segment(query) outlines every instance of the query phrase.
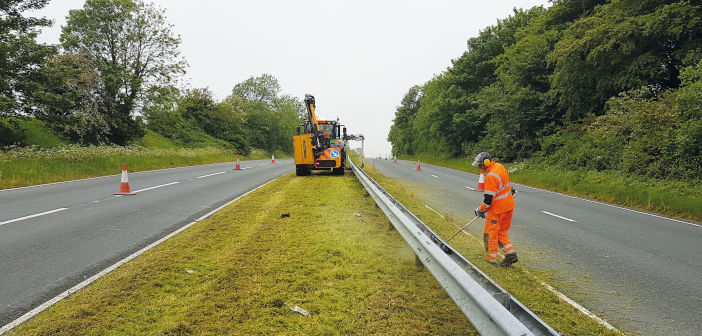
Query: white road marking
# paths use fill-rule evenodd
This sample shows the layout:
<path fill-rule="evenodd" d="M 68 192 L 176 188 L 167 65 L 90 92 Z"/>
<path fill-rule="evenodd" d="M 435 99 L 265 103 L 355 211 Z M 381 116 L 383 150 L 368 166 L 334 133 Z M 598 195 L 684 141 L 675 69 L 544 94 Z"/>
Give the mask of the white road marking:
<path fill-rule="evenodd" d="M 688 222 L 681 220 L 671 218 L 657 215 L 645 212 L 635 210 L 619 206 L 614 205 L 592 200 L 574 196 L 552 191 L 542 189 L 528 186 L 520 184 L 520 187 L 524 187 L 541 191 L 545 192 L 559 195 L 580 200 L 593 203 L 611 207 L 632 212 L 645 215 L 677 222 L 694 226 L 702 227 L 702 225 L 697 224 Z"/>
<path fill-rule="evenodd" d="M 111 272 L 120 266 L 128 262 L 154 247 L 185 230 L 200 221 L 210 216 L 216 212 L 256 190 L 263 187 L 277 179 L 276 177 L 227 203 L 207 214 L 186 225 L 140 250 L 87 279 L 28 312 L 15 320 L 0 328 L 0 336 L 28 320 L 65 298 L 87 286 L 99 278 Z"/>
<path fill-rule="evenodd" d="M 170 183 L 169 183 L 152 187 L 147 188 L 138 190 L 137 191 L 133 191 L 133 193 L 137 193 L 163 187 L 176 184 L 180 183 L 178 182 L 172 182 Z"/>
<path fill-rule="evenodd" d="M 558 218 L 568 221 L 572 222 L 576 222 L 575 220 L 571 219 L 561 216 L 545 211 L 541 211 L 541 212 Z"/>
<path fill-rule="evenodd" d="M 465 186 L 465 188 L 475 191 L 477 190 L 474 188 L 470 188 L 472 187 Z"/>
<path fill-rule="evenodd" d="M 241 167 L 241 170 L 249 169 L 253 167 Z"/>
<path fill-rule="evenodd" d="M 444 216 L 440 213 L 429 206 L 430 205 L 424 204 L 425 207 L 434 212 L 438 215 L 443 219 L 446 219 L 445 216 Z"/>
<path fill-rule="evenodd" d="M 551 286 L 538 278 L 539 277 L 534 276 L 527 270 L 522 269 L 525 273 L 530 275 L 536 280 L 543 286 L 563 300 L 587 316 L 596 321 L 601 325 L 611 330 L 621 333 L 620 331 L 601 318 L 597 316 L 584 307 L 579 304 Z"/>
<path fill-rule="evenodd" d="M 213 176 L 226 173 L 226 172 L 222 171 L 224 172 L 221 172 L 205 175 L 197 177 L 197 179 L 203 178 L 211 176 Z"/>
<path fill-rule="evenodd" d="M 432 174 L 431 176 L 438 179 L 440 178 L 437 176 Z"/>
<path fill-rule="evenodd" d="M 262 165 L 257 165 L 257 167 L 265 166 L 268 164 L 260 164 Z"/>
<path fill-rule="evenodd" d="M 69 209 L 67 208 L 59 208 L 57 209 L 56 209 L 44 212 L 23 217 L 5 221 L 1 222 L 0 221 L 0 225 L 8 224 L 11 223 L 23 220 L 37 217 L 62 211 Z"/>

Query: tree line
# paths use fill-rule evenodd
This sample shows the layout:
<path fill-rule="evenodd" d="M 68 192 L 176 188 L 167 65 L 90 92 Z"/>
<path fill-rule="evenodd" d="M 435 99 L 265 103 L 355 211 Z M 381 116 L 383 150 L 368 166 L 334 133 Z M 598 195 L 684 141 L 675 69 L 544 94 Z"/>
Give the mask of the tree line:
<path fill-rule="evenodd" d="M 235 85 L 230 96 L 219 102 L 207 88 L 189 88 L 181 81 L 188 64 L 179 52 L 180 39 L 167 21 L 162 8 L 140 0 L 86 0 L 83 8 L 69 11 L 58 45 L 41 44 L 36 40 L 41 28 L 50 26 L 52 22 L 46 19 L 27 16 L 28 11 L 43 8 L 50 0 L 4 0 L 0 5 L 0 136 L 0 145 L 22 145 L 23 133 L 16 123 L 17 118 L 30 118 L 41 121 L 69 141 L 81 144 L 109 144 L 126 145 L 142 138 L 149 129 L 184 147 L 214 145 L 233 149 L 245 155 L 252 149 L 292 151 L 291 137 L 305 107 L 297 98 L 282 94 L 277 78 L 269 74 L 253 77 Z"/>
<path fill-rule="evenodd" d="M 531 160 L 553 164 L 572 169 L 617 170 L 654 177 L 695 178 L 702 176 L 702 4 L 697 1 L 628 0 L 556 0 L 549 8 L 537 7 L 526 10 L 514 10 L 513 15 L 481 31 L 479 36 L 468 39 L 468 50 L 454 60 L 449 68 L 422 85 L 411 87 L 398 106 L 388 138 L 396 155 L 406 154 L 437 153 L 449 157 L 469 157 L 486 150 L 504 161 Z"/>

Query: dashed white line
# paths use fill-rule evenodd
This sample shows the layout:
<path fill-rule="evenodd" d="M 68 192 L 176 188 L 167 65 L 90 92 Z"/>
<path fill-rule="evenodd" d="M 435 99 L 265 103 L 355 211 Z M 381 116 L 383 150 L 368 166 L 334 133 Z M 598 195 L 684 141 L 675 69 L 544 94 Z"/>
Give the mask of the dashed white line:
<path fill-rule="evenodd" d="M 133 191 L 133 193 L 137 193 L 141 192 L 155 189 L 171 185 L 177 184 L 180 182 L 173 182 L 169 183 L 152 187 L 147 188 L 138 190 L 137 191 Z"/>
<path fill-rule="evenodd" d="M 439 179 L 439 177 L 435 175 L 431 174 L 433 175 L 429 175 L 435 178 Z"/>
<path fill-rule="evenodd" d="M 253 167 L 241 167 L 241 170 L 249 169 Z"/>
<path fill-rule="evenodd" d="M 541 212 L 558 218 L 568 221 L 572 222 L 576 222 L 575 220 L 571 219 L 561 216 L 545 211 L 541 211 Z"/>
<path fill-rule="evenodd" d="M 62 211 L 69 209 L 67 208 L 59 208 L 57 209 L 56 209 L 44 212 L 23 217 L 5 221 L 1 222 L 0 221 L 0 225 L 8 224 L 11 223 L 23 220 L 37 217 Z"/>
<path fill-rule="evenodd" d="M 465 188 L 475 191 L 476 191 L 476 189 L 471 187 L 465 186 Z"/>
<path fill-rule="evenodd" d="M 226 172 L 222 171 L 224 172 L 221 172 L 205 175 L 197 177 L 197 179 L 213 176 L 226 173 Z"/>
<path fill-rule="evenodd" d="M 619 206 L 601 202 L 561 193 L 547 190 L 528 186 L 524 185 L 519 186 L 534 189 L 540 191 L 559 195 L 588 202 L 615 208 L 632 212 L 636 213 L 650 216 L 662 219 L 673 221 L 693 226 L 702 227 L 702 225 L 697 224 L 688 222 L 681 220 L 676 219 L 662 216 L 640 211 L 635 210 Z"/>

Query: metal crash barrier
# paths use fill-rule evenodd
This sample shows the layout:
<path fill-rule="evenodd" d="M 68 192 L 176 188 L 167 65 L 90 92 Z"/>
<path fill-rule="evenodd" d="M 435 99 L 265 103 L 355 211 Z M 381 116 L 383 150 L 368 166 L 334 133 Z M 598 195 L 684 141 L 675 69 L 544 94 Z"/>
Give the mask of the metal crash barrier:
<path fill-rule="evenodd" d="M 371 178 L 351 160 L 347 159 L 356 175 L 378 206 L 386 215 L 394 227 L 413 250 L 418 260 L 428 269 L 481 335 L 561 335 L 552 328 L 466 259 L 454 250 L 429 228 Z"/>

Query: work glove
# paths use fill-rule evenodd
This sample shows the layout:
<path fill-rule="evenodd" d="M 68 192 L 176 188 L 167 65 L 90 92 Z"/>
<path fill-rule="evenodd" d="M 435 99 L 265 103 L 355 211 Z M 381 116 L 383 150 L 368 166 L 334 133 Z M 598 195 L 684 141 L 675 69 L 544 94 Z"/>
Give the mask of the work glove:
<path fill-rule="evenodd" d="M 478 208 L 476 208 L 474 212 L 476 216 L 483 218 L 485 218 L 485 214 L 486 210 L 481 210 L 479 206 Z"/>
<path fill-rule="evenodd" d="M 515 198 L 517 193 L 517 190 L 513 188 L 511 190 L 512 197 Z"/>

